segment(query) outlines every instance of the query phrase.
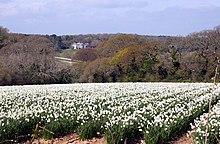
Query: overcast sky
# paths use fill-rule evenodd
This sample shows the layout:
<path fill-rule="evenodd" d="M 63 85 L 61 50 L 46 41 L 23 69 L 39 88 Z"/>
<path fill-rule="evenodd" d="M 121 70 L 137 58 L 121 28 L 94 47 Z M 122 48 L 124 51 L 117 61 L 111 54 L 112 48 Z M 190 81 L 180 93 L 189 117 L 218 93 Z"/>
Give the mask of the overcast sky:
<path fill-rule="evenodd" d="M 212 28 L 220 24 L 220 0 L 0 0 L 0 26 L 6 27 L 12 32 L 24 33 L 43 34 L 55 34 L 59 35 L 68 34 L 108 33 L 131 33 L 149 35 L 185 35 L 190 33 Z"/>

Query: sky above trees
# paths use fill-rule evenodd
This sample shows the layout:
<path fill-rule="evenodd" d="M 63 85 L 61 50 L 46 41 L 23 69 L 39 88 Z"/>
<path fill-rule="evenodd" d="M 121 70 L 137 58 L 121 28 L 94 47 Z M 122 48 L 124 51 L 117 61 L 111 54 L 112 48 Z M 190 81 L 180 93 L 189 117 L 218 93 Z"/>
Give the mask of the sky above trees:
<path fill-rule="evenodd" d="M 7 28 L 12 32 L 42 34 L 55 34 L 59 35 L 66 34 L 77 34 L 100 33 L 131 33 L 151 35 L 186 35 L 190 33 L 212 28 L 220 24 L 220 0 L 0 0 L 0 7 L 1 11 L 0 16 L 0 25 Z"/>

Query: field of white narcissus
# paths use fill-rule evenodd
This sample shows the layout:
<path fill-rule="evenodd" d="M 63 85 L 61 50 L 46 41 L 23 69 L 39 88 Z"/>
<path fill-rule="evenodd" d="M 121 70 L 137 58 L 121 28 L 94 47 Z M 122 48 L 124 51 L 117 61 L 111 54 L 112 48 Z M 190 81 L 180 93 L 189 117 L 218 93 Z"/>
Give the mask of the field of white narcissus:
<path fill-rule="evenodd" d="M 34 133 L 32 130 L 38 124 L 55 133 L 53 134 L 49 133 L 45 130 L 39 131 L 45 138 L 58 137 L 72 132 L 76 132 L 80 134 L 80 138 L 84 139 L 103 134 L 109 143 L 124 143 L 125 139 L 136 137 L 137 138 L 144 138 L 147 144 L 160 143 L 164 143 L 170 141 L 173 137 L 177 136 L 182 132 L 187 130 L 194 119 L 208 110 L 208 104 L 213 85 L 205 83 L 104 83 L 96 84 L 93 83 L 89 84 L 50 85 L 13 86 L 0 87 L 0 142 L 8 140 L 14 140 L 18 142 Z M 214 105 L 220 98 L 218 87 L 214 93 L 216 97 L 213 101 Z M 213 120 L 219 122 L 219 117 Z M 215 124 L 210 122 L 210 125 Z M 217 124 L 218 129 L 220 128 Z"/>
<path fill-rule="evenodd" d="M 194 121 L 194 124 L 192 125 L 191 126 L 193 130 L 194 136 L 194 140 L 196 144 L 204 143 L 206 135 L 206 129 L 208 124 L 208 130 L 207 136 L 208 134 L 208 139 L 207 143 L 219 143 L 220 137 L 220 100 L 219 100 L 216 105 L 214 105 L 209 116 L 208 113 L 205 113 L 198 118 L 197 117 Z M 209 118 L 208 123 L 207 122 L 208 116 Z"/>

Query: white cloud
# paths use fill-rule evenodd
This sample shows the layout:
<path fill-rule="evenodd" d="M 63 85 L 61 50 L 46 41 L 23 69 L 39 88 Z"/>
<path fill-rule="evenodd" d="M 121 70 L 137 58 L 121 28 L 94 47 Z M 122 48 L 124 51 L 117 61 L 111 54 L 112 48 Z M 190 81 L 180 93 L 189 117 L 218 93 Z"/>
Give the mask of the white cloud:
<path fill-rule="evenodd" d="M 197 21 L 202 20 L 209 22 L 211 22 L 206 20 L 209 18 L 215 19 L 209 15 L 215 14 L 216 20 L 213 25 L 217 23 L 217 18 L 219 14 L 211 10 L 220 5 L 220 0 L 145 0 L 0 0 L 0 7 L 1 11 L 0 16 L 1 24 L 3 24 L 10 29 L 14 31 L 21 29 L 20 31 L 36 31 L 39 29 L 45 33 L 49 30 L 52 32 L 61 31 L 58 33 L 73 31 L 89 32 L 94 32 L 96 31 L 101 32 L 109 31 L 120 32 L 120 30 L 137 32 L 142 33 L 147 33 L 147 31 L 159 31 L 166 30 L 174 29 L 175 26 L 184 25 L 183 19 L 190 22 L 190 28 L 195 23 L 196 27 L 199 27 Z M 174 30 L 180 34 L 181 29 L 177 28 Z M 182 17 L 187 13 L 190 17 Z M 199 17 L 203 17 L 207 14 L 206 19 Z M 197 18 L 192 18 L 193 14 Z M 170 26 L 170 29 L 166 28 Z M 205 11 L 200 11 L 204 9 Z"/>
<path fill-rule="evenodd" d="M 155 1 L 149 0 L 0 0 L 0 8 L 2 12 L 0 14 L 0 18 L 5 17 L 13 16 L 28 15 L 39 15 L 43 16 L 48 14 L 53 15 L 81 15 L 86 16 L 86 15 L 90 16 L 94 14 L 105 12 L 110 10 L 119 14 L 126 14 L 127 11 L 134 11 L 153 12 L 162 11 L 170 7 L 174 7 L 193 8 L 200 6 L 214 5 L 220 5 L 220 2 L 216 2 L 219 0 L 199 0 L 201 1 L 195 0 L 194 1 L 188 0 L 153 0 Z"/>
<path fill-rule="evenodd" d="M 1 13 L 0 16 L 3 17 L 11 16 L 28 13 L 29 14 L 40 14 L 48 12 L 57 14 L 55 13 L 70 12 L 74 12 L 81 13 L 81 11 L 88 10 L 109 9 L 116 9 L 118 10 L 128 8 L 132 9 L 133 8 L 139 8 L 143 7 L 147 5 L 147 2 L 143 0 L 119 0 L 121 1 L 115 0 L 11 0 L 4 2 L 0 1 L 0 9 L 5 13 Z"/>
<path fill-rule="evenodd" d="M 42 0 L 13 0 L 5 2 L 4 3 L 0 1 L 0 8 L 2 12 L 0 15 L 0 17 L 17 16 L 15 15 L 26 14 L 28 15 L 33 14 L 37 14 L 42 12 L 46 10 L 46 2 Z"/>

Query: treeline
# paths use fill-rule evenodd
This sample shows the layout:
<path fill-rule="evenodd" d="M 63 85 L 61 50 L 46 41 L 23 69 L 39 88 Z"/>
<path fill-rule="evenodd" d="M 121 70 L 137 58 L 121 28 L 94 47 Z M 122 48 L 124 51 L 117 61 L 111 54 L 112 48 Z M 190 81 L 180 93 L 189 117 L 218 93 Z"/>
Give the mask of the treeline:
<path fill-rule="evenodd" d="M 72 77 L 71 68 L 61 63 L 56 62 L 54 56 L 55 58 L 55 46 L 48 38 L 41 36 L 28 35 L 18 34 L 10 34 L 7 29 L 1 27 L 0 30 L 0 85 L 15 85 L 34 84 L 38 84 L 61 83 L 69 83 L 72 81 L 71 78 Z"/>
<path fill-rule="evenodd" d="M 123 34 L 115 36 L 93 50 L 87 49 L 78 51 L 74 57 L 76 59 L 84 61 L 74 66 L 74 74 L 77 82 L 141 82 L 164 81 L 194 82 L 210 82 L 215 73 L 215 69 L 218 62 L 220 51 L 220 27 L 216 27 L 213 29 L 191 34 L 185 37 L 158 37 L 148 40 L 150 39 L 143 38 L 143 36 Z M 85 58 L 85 55 L 89 55 L 90 57 Z"/>
<path fill-rule="evenodd" d="M 191 34 L 185 37 L 153 36 L 144 36 L 128 34 L 117 34 L 79 35 L 75 36 L 69 35 L 65 36 L 47 35 L 35 35 L 17 34 L 9 33 L 6 28 L 0 27 L 0 85 L 35 84 L 62 83 L 85 82 L 138 82 L 169 81 L 192 82 L 209 82 L 214 75 L 220 52 L 220 27 L 216 27 L 212 30 L 208 30 Z M 63 49 L 67 49 L 73 42 L 80 42 L 92 44 L 95 48 L 82 49 L 76 52 L 71 58 L 80 61 L 71 66 L 55 60 L 56 53 Z"/>
<path fill-rule="evenodd" d="M 74 42 L 87 43 L 89 48 L 94 48 L 98 46 L 101 43 L 108 40 L 109 39 L 115 35 L 111 34 L 96 34 L 78 35 L 68 35 L 58 36 L 54 34 L 53 35 L 49 35 L 43 36 L 50 40 L 53 44 L 54 45 L 54 49 L 58 52 L 64 49 L 66 49 L 71 48 L 71 44 L 76 43 Z"/>
<path fill-rule="evenodd" d="M 77 42 L 88 43 L 92 47 L 97 47 L 101 43 L 109 39 L 114 35 L 110 34 L 99 34 L 77 35 L 70 35 L 58 36 L 54 34 L 52 35 L 37 35 L 23 34 L 9 33 L 8 29 L 0 26 L 0 85 L 14 85 L 37 84 L 64 83 L 70 83 L 74 82 L 74 74 L 70 65 L 58 61 L 54 58 L 59 52 L 70 47 L 72 43 Z"/>

